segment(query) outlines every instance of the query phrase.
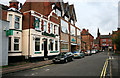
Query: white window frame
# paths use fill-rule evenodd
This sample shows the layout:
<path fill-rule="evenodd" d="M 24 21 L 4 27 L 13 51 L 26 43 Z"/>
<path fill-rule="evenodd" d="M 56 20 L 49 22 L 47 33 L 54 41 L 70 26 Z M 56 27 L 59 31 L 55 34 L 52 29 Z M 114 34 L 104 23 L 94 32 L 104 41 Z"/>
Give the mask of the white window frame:
<path fill-rule="evenodd" d="M 15 50 L 15 44 L 18 44 L 20 46 L 19 42 L 20 44 L 20 38 L 18 37 L 14 37 L 14 51 L 19 51 L 20 48 L 18 46 L 18 50 Z M 19 40 L 18 43 L 15 43 L 15 39 L 18 39 Z"/>
<path fill-rule="evenodd" d="M 40 43 L 40 40 L 39 41 L 40 44 L 39 44 L 39 51 L 36 51 L 36 49 L 35 49 L 35 52 L 38 52 L 41 51 L 41 43 Z M 35 43 L 36 43 L 36 39 L 39 37 L 35 38 Z M 40 38 L 39 38 L 40 39 Z M 37 41 L 38 42 L 38 41 Z M 35 46 L 36 46 L 36 45 Z"/>
<path fill-rule="evenodd" d="M 47 32 L 47 29 L 48 29 L 47 26 L 47 21 L 45 19 L 43 22 L 44 29 L 43 27 L 45 33 L 46 32 Z M 46 21 L 46 25 L 45 24 Z M 46 28 L 44 27 L 46 26 Z M 46 30 L 46 31 L 45 31 L 45 30 Z"/>
<path fill-rule="evenodd" d="M 54 25 L 52 23 L 50 23 L 50 33 L 53 33 L 54 30 L 54 28 L 53 29 Z M 52 25 L 52 27 L 51 26 Z M 52 28 L 52 29 L 51 29 Z M 52 32 L 51 32 L 52 31 Z"/>
<path fill-rule="evenodd" d="M 16 29 L 20 29 L 20 18 L 19 16 L 15 15 L 14 27 Z M 16 28 L 16 23 L 18 23 L 19 24 L 19 28 Z M 16 22 L 16 17 L 19 18 L 18 22 L 17 20 Z"/>

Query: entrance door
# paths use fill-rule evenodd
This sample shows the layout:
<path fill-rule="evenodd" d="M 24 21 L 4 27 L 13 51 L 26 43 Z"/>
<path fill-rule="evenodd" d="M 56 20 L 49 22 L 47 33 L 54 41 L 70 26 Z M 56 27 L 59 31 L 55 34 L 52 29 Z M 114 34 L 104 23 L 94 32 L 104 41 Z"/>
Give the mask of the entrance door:
<path fill-rule="evenodd" d="M 44 42 L 44 57 L 47 57 L 48 52 L 47 49 L 47 38 Z"/>

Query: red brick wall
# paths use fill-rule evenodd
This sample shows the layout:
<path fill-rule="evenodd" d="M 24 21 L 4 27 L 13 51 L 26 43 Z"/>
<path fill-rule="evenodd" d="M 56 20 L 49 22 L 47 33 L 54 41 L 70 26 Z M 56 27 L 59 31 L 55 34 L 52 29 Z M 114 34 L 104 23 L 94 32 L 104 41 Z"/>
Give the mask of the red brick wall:
<path fill-rule="evenodd" d="M 110 46 L 112 46 L 112 41 L 112 39 L 110 39 L 111 41 L 109 42 L 109 39 L 107 39 L 106 38 L 106 42 L 101 41 L 104 39 L 100 39 L 101 46 L 104 46 L 102 44 L 106 43 L 106 46 L 109 45 L 109 44 L 110 42 L 111 44 Z"/>
<path fill-rule="evenodd" d="M 7 11 L 6 10 L 2 10 L 2 20 L 7 20 Z"/>
<path fill-rule="evenodd" d="M 31 14 L 27 13 L 22 14 L 24 15 L 23 20 L 23 31 L 25 29 L 29 29 L 29 15 Z M 32 29 L 36 28 L 34 26 L 34 16 L 31 16 L 31 19 L 30 28 L 34 28 Z"/>

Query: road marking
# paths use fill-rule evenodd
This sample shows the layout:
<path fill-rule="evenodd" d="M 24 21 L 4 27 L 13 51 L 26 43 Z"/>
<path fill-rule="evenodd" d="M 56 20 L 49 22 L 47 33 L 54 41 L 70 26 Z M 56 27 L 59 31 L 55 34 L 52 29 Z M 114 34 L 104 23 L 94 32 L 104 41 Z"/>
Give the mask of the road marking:
<path fill-rule="evenodd" d="M 107 61 L 104 73 L 103 78 L 105 78 L 106 71 L 108 64 L 108 59 Z"/>
<path fill-rule="evenodd" d="M 51 65 L 47 65 L 40 67 L 34 68 L 31 70 L 36 70 L 40 68 L 49 67 L 47 66 L 56 65 L 54 64 L 49 64 Z"/>
<path fill-rule="evenodd" d="M 100 78 L 103 78 L 101 77 L 105 76 L 107 67 L 108 65 L 108 59 L 106 59 L 105 63 L 102 70 Z"/>

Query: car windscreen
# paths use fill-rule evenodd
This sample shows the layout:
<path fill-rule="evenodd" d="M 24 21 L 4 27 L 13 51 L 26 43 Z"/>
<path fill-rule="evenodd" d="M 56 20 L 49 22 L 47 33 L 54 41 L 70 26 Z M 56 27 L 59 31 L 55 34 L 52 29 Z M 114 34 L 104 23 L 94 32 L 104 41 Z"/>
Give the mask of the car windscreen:
<path fill-rule="evenodd" d="M 59 54 L 57 55 L 59 56 L 65 56 L 65 53 L 61 53 Z"/>

